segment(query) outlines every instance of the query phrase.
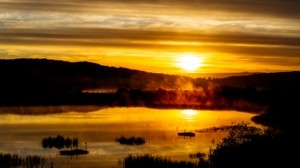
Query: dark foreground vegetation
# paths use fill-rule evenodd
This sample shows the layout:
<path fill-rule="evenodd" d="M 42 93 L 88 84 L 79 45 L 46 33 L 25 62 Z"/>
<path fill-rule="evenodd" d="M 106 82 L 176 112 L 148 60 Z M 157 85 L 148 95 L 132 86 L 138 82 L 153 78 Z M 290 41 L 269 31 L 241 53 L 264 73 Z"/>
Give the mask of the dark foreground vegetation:
<path fill-rule="evenodd" d="M 20 156 L 16 154 L 8 154 L 0 153 L 0 168 L 10 168 L 19 167 L 30 168 L 34 168 L 43 167 L 43 165 L 45 165 L 47 161 L 45 158 L 37 156 L 25 156 L 27 157 Z"/>
<path fill-rule="evenodd" d="M 243 122 L 242 123 L 236 124 L 232 123 L 231 125 L 227 125 L 215 127 L 211 127 L 197 130 L 194 132 L 205 133 L 209 132 L 211 133 L 219 131 L 222 131 L 235 130 L 239 128 L 243 125 L 245 126 L 250 124 L 249 123 Z"/>
<path fill-rule="evenodd" d="M 229 128 L 229 132 L 228 136 L 218 143 L 216 148 L 212 150 L 207 159 L 203 157 L 199 157 L 197 162 L 175 161 L 159 156 L 153 156 L 148 154 L 142 155 L 130 155 L 125 158 L 123 162 L 123 168 L 135 168 L 139 167 L 148 168 L 152 167 L 159 168 L 173 167 L 176 168 L 238 168 L 283 167 L 291 167 L 295 161 L 292 157 L 292 147 L 287 147 L 287 146 L 291 139 L 288 139 L 283 133 L 273 129 L 261 129 L 247 125 L 243 123 Z"/>
<path fill-rule="evenodd" d="M 120 137 L 115 139 L 115 141 L 121 144 L 128 145 L 142 145 L 146 143 L 146 140 L 145 139 L 141 137 L 137 137 L 133 136 L 129 137 L 122 136 Z"/>
<path fill-rule="evenodd" d="M 126 168 L 194 168 L 195 166 L 195 164 L 191 162 L 181 161 L 173 161 L 167 158 L 162 157 L 158 156 L 154 156 L 147 154 L 143 155 L 130 155 L 125 158 L 123 162 L 123 166 Z"/>

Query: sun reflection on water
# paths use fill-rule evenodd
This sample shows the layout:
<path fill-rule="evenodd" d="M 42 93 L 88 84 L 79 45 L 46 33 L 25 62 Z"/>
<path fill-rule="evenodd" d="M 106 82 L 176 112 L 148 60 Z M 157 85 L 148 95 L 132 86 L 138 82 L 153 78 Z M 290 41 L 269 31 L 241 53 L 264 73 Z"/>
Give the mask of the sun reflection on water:
<path fill-rule="evenodd" d="M 186 120 L 191 122 L 194 121 L 197 114 L 197 111 L 196 110 L 188 109 L 184 109 L 186 110 L 182 110 L 182 114 Z"/>

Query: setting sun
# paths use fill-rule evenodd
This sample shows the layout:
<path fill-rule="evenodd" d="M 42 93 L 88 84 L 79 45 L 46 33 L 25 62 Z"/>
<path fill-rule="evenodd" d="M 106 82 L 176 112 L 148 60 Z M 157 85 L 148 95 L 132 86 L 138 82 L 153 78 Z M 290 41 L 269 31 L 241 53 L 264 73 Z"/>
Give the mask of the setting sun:
<path fill-rule="evenodd" d="M 182 54 L 184 55 L 180 55 L 180 56 L 177 61 L 178 61 L 178 66 L 184 70 L 189 71 L 194 71 L 200 67 L 202 66 L 203 59 L 202 58 L 202 57 L 194 55 L 195 54 Z"/>

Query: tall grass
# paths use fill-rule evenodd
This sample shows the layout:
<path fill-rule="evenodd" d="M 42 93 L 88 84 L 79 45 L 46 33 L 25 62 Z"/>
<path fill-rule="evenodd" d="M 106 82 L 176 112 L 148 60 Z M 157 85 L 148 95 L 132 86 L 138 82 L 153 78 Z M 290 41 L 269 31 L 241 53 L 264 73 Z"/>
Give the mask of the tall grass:
<path fill-rule="evenodd" d="M 135 137 L 133 136 L 129 137 L 121 136 L 121 137 L 115 139 L 115 141 L 121 143 L 119 144 L 132 145 L 142 145 L 146 143 L 145 139 L 141 137 Z"/>
<path fill-rule="evenodd" d="M 0 168 L 6 168 L 21 167 L 32 168 L 36 168 L 41 167 L 46 164 L 47 160 L 45 158 L 38 156 L 29 156 L 23 157 L 16 154 L 12 154 L 0 153 Z"/>
<path fill-rule="evenodd" d="M 147 154 L 143 155 L 129 155 L 124 159 L 123 166 L 126 168 L 195 168 L 196 164 L 191 162 L 181 161 L 173 161 L 167 158 L 166 158 L 159 156 L 154 156 Z"/>
<path fill-rule="evenodd" d="M 71 139 L 69 138 L 64 138 L 63 136 L 59 135 L 55 136 L 57 137 L 52 137 L 48 136 L 50 137 L 43 138 L 42 143 L 43 148 L 52 148 L 54 147 L 58 149 L 67 148 L 71 148 L 73 147 L 78 148 L 78 144 L 79 142 L 78 138 Z"/>

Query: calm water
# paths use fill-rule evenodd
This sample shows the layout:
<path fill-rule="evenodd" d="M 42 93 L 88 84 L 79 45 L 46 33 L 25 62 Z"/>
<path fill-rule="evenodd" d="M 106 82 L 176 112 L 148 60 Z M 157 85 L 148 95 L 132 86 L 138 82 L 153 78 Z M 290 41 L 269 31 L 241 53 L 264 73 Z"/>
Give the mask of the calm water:
<path fill-rule="evenodd" d="M 140 154 L 149 153 L 155 155 L 165 156 L 175 160 L 194 160 L 189 158 L 190 153 L 204 152 L 208 153 L 209 149 L 215 146 L 226 134 L 226 132 L 206 133 L 196 133 L 196 136 L 191 138 L 177 136 L 177 131 L 192 131 L 209 127 L 229 125 L 234 122 L 237 123 L 244 121 L 249 123 L 255 125 L 250 119 L 254 114 L 231 111 L 188 110 L 169 110 L 142 108 L 108 108 L 97 110 L 97 108 L 86 108 L 93 111 L 90 112 L 83 112 L 74 108 L 62 108 L 57 110 L 57 107 L 33 107 L 29 108 L 0 108 L 0 153 L 9 153 L 23 155 L 40 155 L 48 158 L 47 164 L 43 167 L 50 167 L 50 163 L 53 162 L 54 167 L 66 168 L 67 167 L 120 167 L 119 162 L 129 154 Z M 66 137 L 73 138 L 77 137 L 80 143 L 79 147 L 85 149 L 85 142 L 87 142 L 87 146 L 90 153 L 87 155 L 81 155 L 77 157 L 64 156 L 60 156 L 57 149 L 45 149 L 40 145 L 43 138 L 51 136 L 57 136 L 58 134 Z M 121 135 L 128 136 L 143 136 L 146 140 L 146 144 L 139 146 L 132 146 L 120 145 L 113 140 Z M 65 113 L 47 114 L 54 111 L 65 111 L 69 111 Z M 44 115 L 33 115 L 40 111 Z M 22 115 L 11 114 L 11 113 L 25 113 Z M 27 113 L 31 113 L 31 115 L 23 115 Z"/>

